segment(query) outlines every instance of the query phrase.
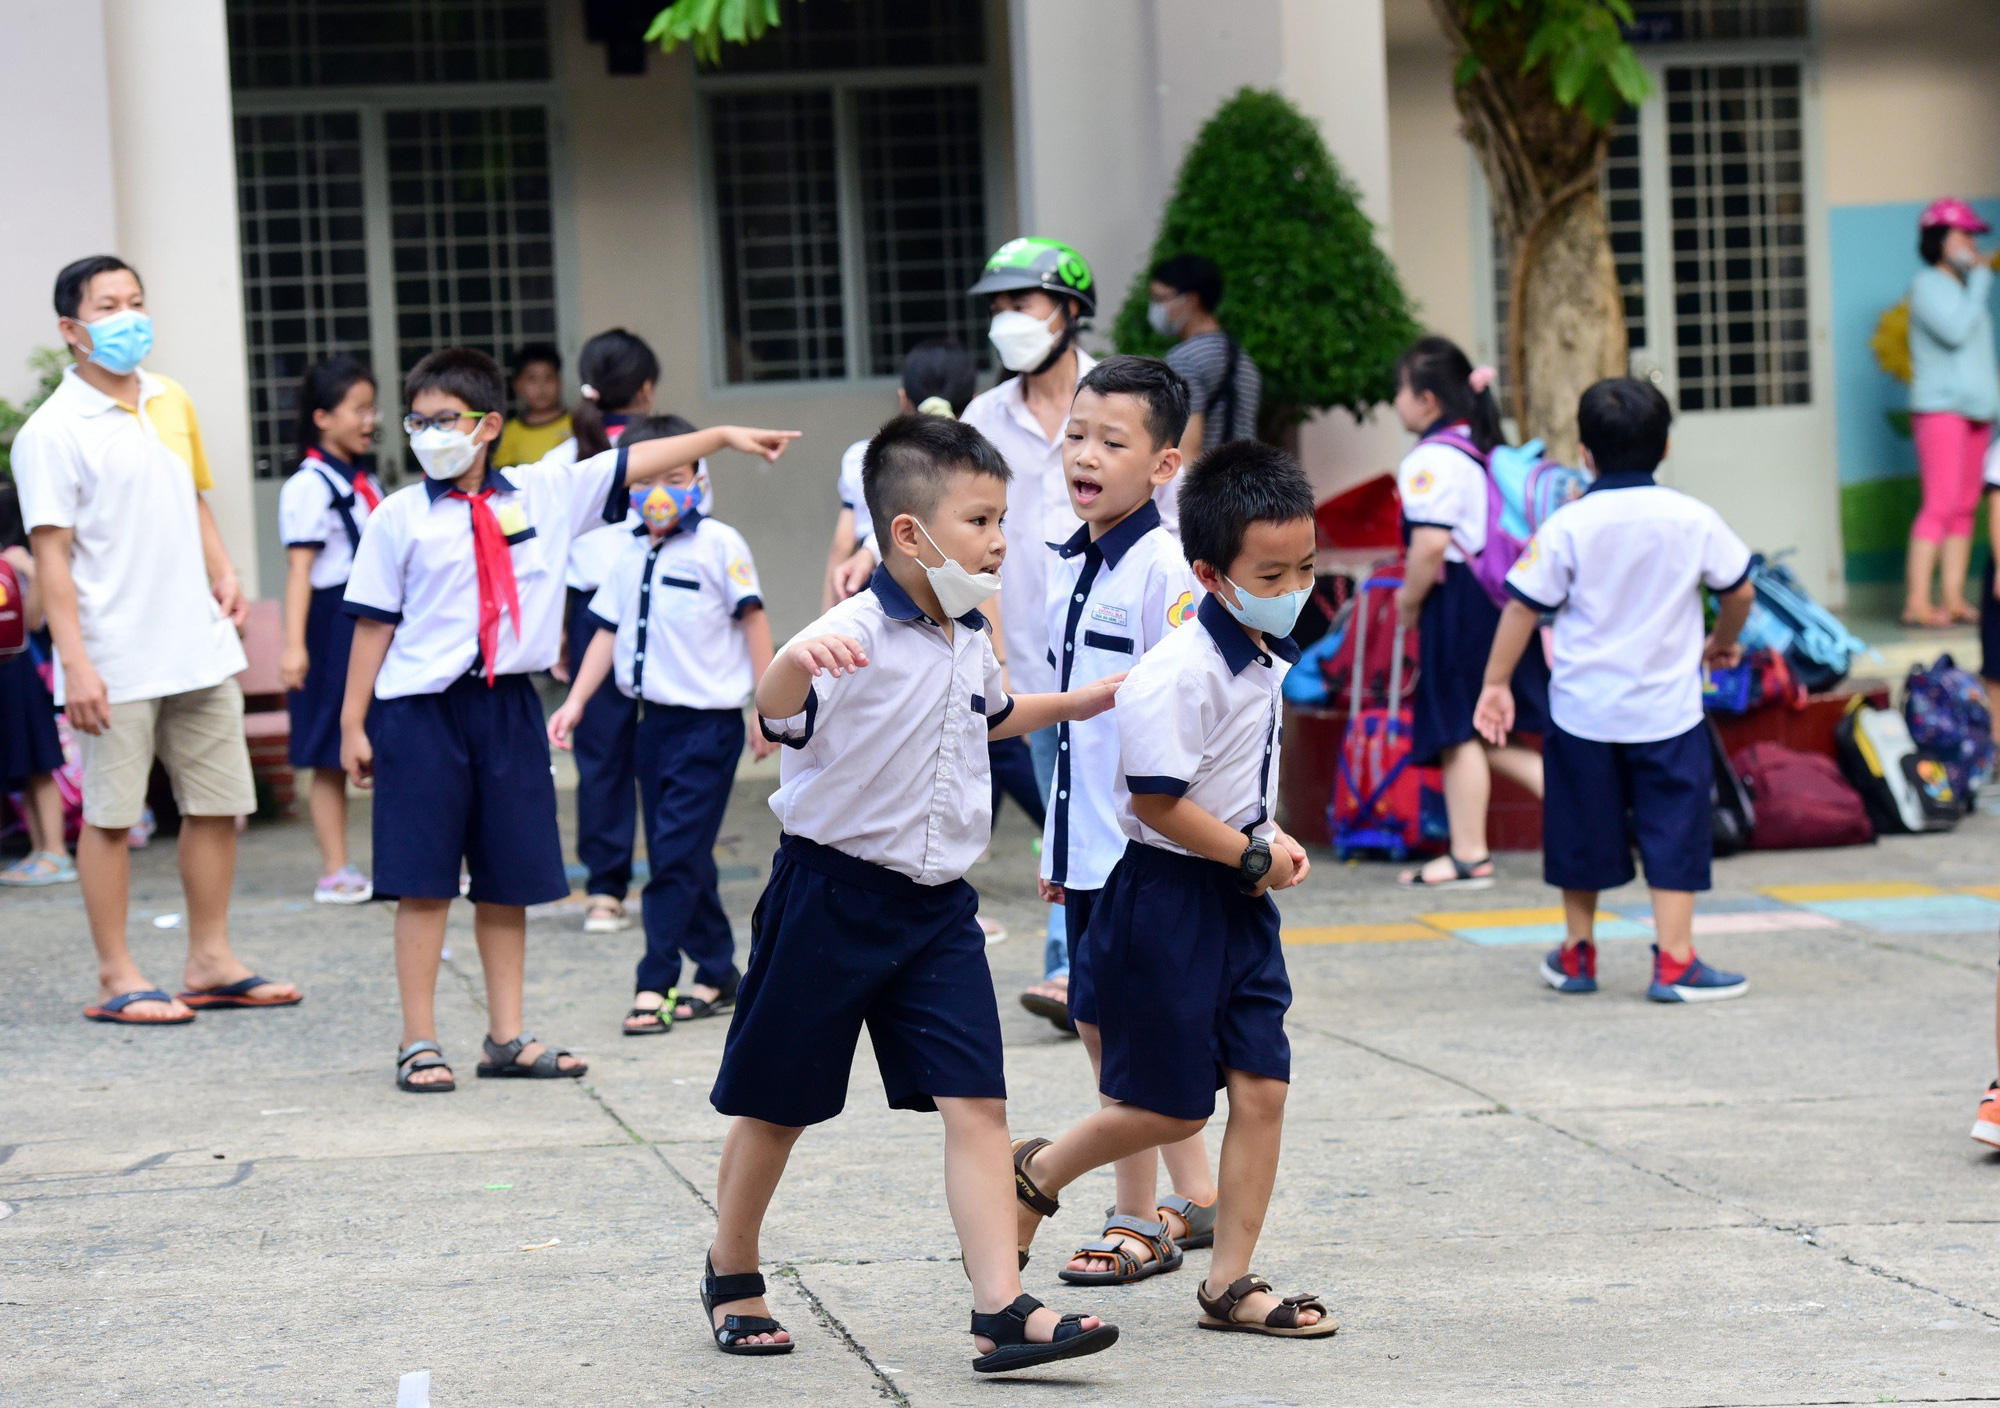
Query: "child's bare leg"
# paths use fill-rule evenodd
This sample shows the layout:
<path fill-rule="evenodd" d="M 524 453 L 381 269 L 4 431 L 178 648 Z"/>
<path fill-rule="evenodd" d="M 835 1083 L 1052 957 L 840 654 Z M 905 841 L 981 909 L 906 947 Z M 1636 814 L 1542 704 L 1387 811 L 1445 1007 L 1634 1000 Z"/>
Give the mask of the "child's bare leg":
<path fill-rule="evenodd" d="M 1564 949 L 1574 948 L 1580 942 L 1592 940 L 1594 933 L 1594 919 L 1599 895 L 1597 891 L 1566 890 L 1562 891 L 1565 922 Z"/>
<path fill-rule="evenodd" d="M 1010 1142 L 1004 1100 L 944 1097 L 937 1100 L 945 1125 L 945 1186 L 947 1199 L 973 1291 L 975 1312 L 992 1313 L 1005 1308 L 1022 1294 L 1010 1207 L 1014 1205 Z M 1026 1337 L 1032 1342 L 1049 1342 L 1060 1317 L 1055 1312 L 1042 1308 L 1029 1317 Z M 980 1335 L 974 1341 L 982 1354 L 994 1349 L 993 1342 Z M 1093 1329 L 1100 1323 L 1094 1316 L 1085 1318 L 1083 1329 Z"/>
<path fill-rule="evenodd" d="M 394 925 L 394 952 L 403 1019 L 402 1046 L 418 1040 L 436 1040 L 435 991 L 449 908 L 448 899 L 403 898 L 398 901 Z M 450 1079 L 453 1073 L 443 1068 L 431 1068 L 411 1074 L 409 1083 L 420 1085 Z"/>
<path fill-rule="evenodd" d="M 1025 1167 L 1030 1179 L 1050 1197 L 1085 1172 L 1199 1133 L 1206 1121 L 1166 1116 L 1125 1103 L 1111 1103 L 1085 1119 L 1048 1146 L 1039 1149 Z M 1024 1205 L 1018 1205 L 1018 1246 L 1029 1246 L 1042 1217 Z"/>
<path fill-rule="evenodd" d="M 313 771 L 309 794 L 309 811 L 316 839 L 322 854 L 322 876 L 333 874 L 348 865 L 346 829 L 347 805 L 345 775 L 340 769 L 318 768 Z"/>
<path fill-rule="evenodd" d="M 756 1272 L 760 1266 L 760 1228 L 793 1148 L 803 1130 L 740 1116 L 733 1119 L 726 1134 L 718 1169 L 717 1188 L 718 1227 L 709 1262 L 718 1276 Z M 762 1297 L 716 1304 L 712 1323 L 718 1327 L 727 1314 L 769 1317 L 768 1306 Z M 792 1337 L 785 1331 L 743 1337 L 743 1343 L 784 1343 Z"/>
<path fill-rule="evenodd" d="M 1696 896 L 1693 892 L 1656 889 L 1650 891 L 1658 946 L 1663 953 L 1677 962 L 1686 962 L 1693 956 L 1692 921 Z"/>
<path fill-rule="evenodd" d="M 1205 1205 L 1213 1201 L 1217 1194 L 1216 1180 L 1210 1172 L 1208 1148 L 1202 1135 L 1197 1134 L 1176 1143 L 1162 1146 L 1161 1153 L 1174 1192 L 1194 1203 Z M 1185 1235 L 1187 1229 L 1182 1227 L 1179 1235 Z"/>
<path fill-rule="evenodd" d="M 58 856 L 66 855 L 62 798 L 54 776 L 47 773 L 31 775 L 26 782 L 27 819 L 31 846 L 37 852 Z"/>
<path fill-rule="evenodd" d="M 503 1045 L 521 1035 L 525 958 L 525 908 L 521 906 L 480 903 L 475 905 L 475 936 L 485 977 L 489 1016 L 489 1035 L 494 1042 Z M 514 1064 L 530 1066 L 546 1047 L 538 1040 L 522 1048 Z M 568 1071 L 584 1064 L 579 1057 L 565 1056 L 559 1059 L 560 1068 Z"/>
<path fill-rule="evenodd" d="M 1418 872 L 1431 882 L 1454 878 L 1453 858 L 1461 862 L 1483 862 L 1490 859 L 1486 825 L 1491 793 L 1491 776 L 1486 745 L 1476 739 L 1442 750 L 1441 769 L 1449 832 L 1448 854 L 1434 858 Z"/>
<path fill-rule="evenodd" d="M 1118 1214 L 1153 1222 L 1157 1212 L 1157 1158 L 1151 1149 L 1119 1159 L 1115 1165 L 1115 1209 Z M 1076 1030 L 1091 1062 L 1094 1084 L 1102 1079 L 1102 1034 L 1096 1024 L 1076 1022 Z M 1082 1272 L 1109 1272 L 1116 1269 L 1116 1258 L 1095 1254 L 1079 1254 L 1068 1262 L 1069 1269 Z M 1151 1253 L 1135 1240 L 1127 1239 L 1133 1253 L 1143 1261 L 1151 1259 Z M 1100 1094 L 1100 1103 L 1107 1106 L 1117 1103 Z"/>
<path fill-rule="evenodd" d="M 1544 794 L 1542 754 L 1525 746 L 1510 742 L 1507 746 L 1487 751 L 1490 771 L 1522 787 L 1539 800 Z"/>
<path fill-rule="evenodd" d="M 1280 1155 L 1284 1107 L 1288 1091 L 1287 1082 L 1231 1069 L 1226 1072 L 1229 1113 L 1221 1151 L 1218 1182 L 1221 1190 L 1213 1255 L 1204 1290 L 1213 1297 L 1248 1272 L 1269 1204 Z M 1261 1320 L 1280 1303 L 1277 1296 L 1262 1291 L 1243 1299 L 1235 1319 Z M 1301 1309 L 1299 1326 L 1315 1325 L 1320 1318 L 1318 1311 Z"/>

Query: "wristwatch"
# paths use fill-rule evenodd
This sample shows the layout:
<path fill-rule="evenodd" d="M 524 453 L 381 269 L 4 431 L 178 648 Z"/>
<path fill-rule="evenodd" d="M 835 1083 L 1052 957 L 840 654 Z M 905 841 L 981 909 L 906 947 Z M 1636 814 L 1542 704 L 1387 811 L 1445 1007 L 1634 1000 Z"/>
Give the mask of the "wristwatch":
<path fill-rule="evenodd" d="M 1268 873 L 1272 864 L 1272 855 L 1269 842 L 1261 837 L 1252 836 L 1237 868 L 1246 890 L 1254 891 Z"/>

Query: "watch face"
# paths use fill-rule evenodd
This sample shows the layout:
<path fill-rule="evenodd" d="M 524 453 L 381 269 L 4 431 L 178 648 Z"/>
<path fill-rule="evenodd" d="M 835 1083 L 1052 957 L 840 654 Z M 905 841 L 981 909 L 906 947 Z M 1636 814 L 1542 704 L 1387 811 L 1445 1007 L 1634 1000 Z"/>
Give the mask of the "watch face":
<path fill-rule="evenodd" d="M 1272 862 L 1271 854 L 1266 846 L 1253 845 L 1246 853 L 1241 862 L 1241 869 L 1247 874 L 1254 877 L 1260 877 L 1268 871 Z"/>

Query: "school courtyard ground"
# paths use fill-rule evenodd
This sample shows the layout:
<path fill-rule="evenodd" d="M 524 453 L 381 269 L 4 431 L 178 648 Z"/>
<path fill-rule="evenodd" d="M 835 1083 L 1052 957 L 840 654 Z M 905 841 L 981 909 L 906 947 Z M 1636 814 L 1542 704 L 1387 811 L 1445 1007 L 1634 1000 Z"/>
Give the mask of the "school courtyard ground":
<path fill-rule="evenodd" d="M 397 1023 L 386 905 L 340 910 L 302 902 L 315 857 L 303 822 L 257 824 L 244 839 L 235 924 L 240 952 L 309 994 L 296 1010 L 209 1014 L 188 1028 L 132 1032 L 79 1021 L 92 976 L 76 891 L 0 894 L 0 1403 L 439 1405 L 1149 1403 L 1718 1405 L 1992 1401 L 2000 1392 L 2000 1163 L 1966 1138 L 1978 1092 L 1991 1076 L 2000 816 L 1979 815 L 1952 836 L 1723 861 L 1701 918 L 1703 952 L 1753 979 L 1745 1000 L 1682 1010 L 1646 1004 L 1643 892 L 1607 895 L 1602 993 L 1558 998 L 1535 977 L 1552 918 L 1534 856 L 1504 857 L 1497 889 L 1428 904 L 1395 892 L 1388 868 L 1318 862 L 1308 886 L 1285 898 L 1295 1071 L 1283 1172 L 1256 1268 L 1283 1291 L 1320 1291 L 1344 1326 L 1332 1342 L 1297 1344 L 1197 1332 L 1193 1290 L 1209 1259 L 1136 1287 L 1083 1292 L 1055 1282 L 1064 1249 L 1094 1235 L 1110 1177 L 1082 1181 L 1037 1245 L 1027 1289 L 1060 1308 L 1098 1310 L 1123 1326 L 1116 1350 L 1003 1387 L 969 1373 L 968 1298 L 942 1196 L 938 1122 L 886 1110 L 864 1045 L 847 1114 L 801 1141 L 765 1242 L 776 1311 L 800 1342 L 789 1359 L 729 1359 L 712 1350 L 696 1299 L 723 1125 L 706 1100 L 727 1023 L 715 1019 L 641 1041 L 616 1034 L 638 936 L 586 937 L 568 904 L 531 920 L 529 1025 L 592 1059 L 578 1084 L 470 1080 L 484 1019 L 468 912 L 455 918 L 440 1002 L 443 1040 L 465 1080 L 451 1097 L 410 1099 L 389 1083 Z M 1011 810 L 974 881 L 1013 937 L 989 950 L 1003 1016 L 1015 1130 L 1052 1133 L 1092 1107 L 1082 1051 L 1013 1002 L 1040 960 L 1029 829 Z M 765 778 L 742 780 L 718 855 L 741 934 L 774 843 Z M 135 856 L 133 934 L 151 976 L 177 978 L 179 896 L 169 847 Z"/>

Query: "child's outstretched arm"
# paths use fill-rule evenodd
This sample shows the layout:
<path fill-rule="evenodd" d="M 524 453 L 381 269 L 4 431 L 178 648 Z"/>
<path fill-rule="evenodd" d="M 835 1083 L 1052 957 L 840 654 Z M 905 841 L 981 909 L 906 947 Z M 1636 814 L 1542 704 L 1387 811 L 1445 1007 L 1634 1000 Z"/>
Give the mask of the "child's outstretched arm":
<path fill-rule="evenodd" d="M 610 673 L 616 636 L 614 631 L 599 629 L 593 637 L 579 666 L 576 677 L 562 705 L 551 715 L 547 727 L 548 738 L 553 746 L 566 750 L 572 748 L 571 739 L 587 704 Z"/>
<path fill-rule="evenodd" d="M 764 671 L 755 692 L 756 709 L 762 718 L 775 721 L 791 718 L 804 710 L 815 677 L 828 671 L 839 677 L 866 667 L 869 662 L 860 642 L 848 636 L 831 633 L 792 642 Z"/>
<path fill-rule="evenodd" d="M 678 466 L 689 464 L 727 448 L 775 462 L 802 432 L 755 429 L 736 426 L 718 426 L 685 434 L 644 441 L 625 447 L 625 479 L 629 487 L 656 481 Z"/>
<path fill-rule="evenodd" d="M 377 678 L 397 628 L 392 623 L 366 618 L 356 620 L 340 719 L 342 768 L 357 787 L 372 788 L 373 749 L 366 732 L 366 720 Z"/>
<path fill-rule="evenodd" d="M 1474 727 L 1486 741 L 1497 747 L 1504 746 L 1515 722 L 1515 706 L 1511 690 L 1512 676 L 1540 623 L 1536 610 L 1517 600 L 1508 602 L 1496 632 L 1484 675 L 1484 684 L 1474 712 Z"/>
<path fill-rule="evenodd" d="M 1117 689 L 1127 676 L 1122 672 L 1066 692 L 1012 696 L 1012 708 L 1002 722 L 990 730 L 988 739 L 999 740 L 1031 733 L 1060 722 L 1074 722 L 1094 717 L 1113 707 Z"/>
<path fill-rule="evenodd" d="M 1133 792 L 1131 799 L 1134 814 L 1144 825 L 1187 850 L 1233 869 L 1240 864 L 1250 841 L 1244 832 L 1222 821 L 1182 794 Z M 1271 866 L 1255 893 L 1286 888 L 1304 879 L 1306 867 L 1302 863 L 1303 853 L 1280 832 L 1277 843 L 1271 846 Z"/>

